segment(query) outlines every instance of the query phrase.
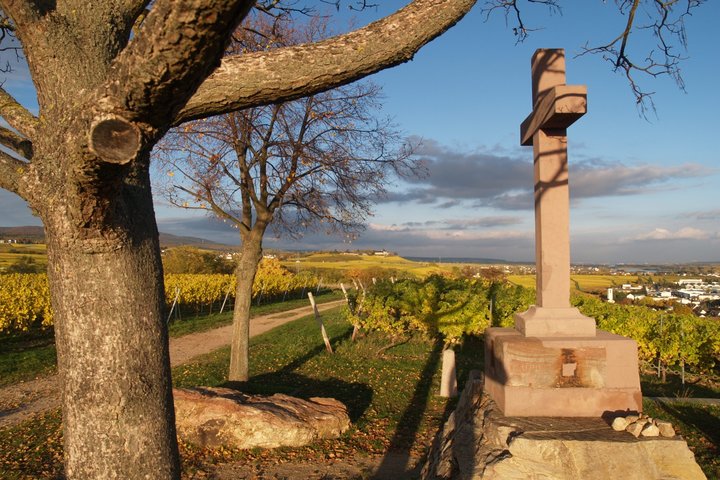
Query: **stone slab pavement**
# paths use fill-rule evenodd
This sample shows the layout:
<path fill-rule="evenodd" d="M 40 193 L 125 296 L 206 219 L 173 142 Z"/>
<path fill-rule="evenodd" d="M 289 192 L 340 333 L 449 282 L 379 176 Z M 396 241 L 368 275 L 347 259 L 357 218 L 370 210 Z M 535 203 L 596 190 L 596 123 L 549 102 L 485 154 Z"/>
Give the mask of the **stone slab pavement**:
<path fill-rule="evenodd" d="M 8 427 L 19 424 L 32 416 L 60 406 L 61 394 L 59 375 L 50 375 L 33 380 L 0 388 L 0 428 Z M 194 333 L 180 337 L 170 339 L 170 354 L 171 366 L 181 365 L 200 355 L 206 354 L 230 344 L 232 333 L 232 324 L 208 331 Z M 303 317 L 312 314 L 312 307 L 307 306 L 291 310 L 253 317 L 250 322 L 250 337 L 256 336 L 278 326 Z M 317 305 L 318 310 L 323 311 L 342 305 L 346 300 L 338 300 Z"/>

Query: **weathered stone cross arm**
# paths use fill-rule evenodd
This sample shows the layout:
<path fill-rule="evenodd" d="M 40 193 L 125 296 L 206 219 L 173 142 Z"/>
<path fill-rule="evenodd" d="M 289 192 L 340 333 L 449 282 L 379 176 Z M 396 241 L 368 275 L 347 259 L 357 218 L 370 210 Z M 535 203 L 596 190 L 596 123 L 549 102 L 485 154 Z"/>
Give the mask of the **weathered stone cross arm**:
<path fill-rule="evenodd" d="M 583 85 L 557 85 L 547 90 L 538 100 L 533 111 L 521 124 L 521 146 L 533 146 L 533 135 L 540 129 L 566 129 L 587 112 L 587 88 Z"/>

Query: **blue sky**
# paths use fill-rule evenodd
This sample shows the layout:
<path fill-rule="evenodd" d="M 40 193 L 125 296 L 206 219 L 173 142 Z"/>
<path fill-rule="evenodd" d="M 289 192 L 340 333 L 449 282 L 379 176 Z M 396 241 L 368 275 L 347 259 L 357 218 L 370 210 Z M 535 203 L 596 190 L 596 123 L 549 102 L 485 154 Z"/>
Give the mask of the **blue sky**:
<path fill-rule="evenodd" d="M 301 243 L 267 238 L 266 247 L 321 249 L 385 248 L 408 256 L 477 257 L 533 261 L 532 148 L 519 146 L 519 124 L 531 111 L 530 60 L 535 48 L 566 48 L 567 83 L 588 85 L 588 113 L 569 129 L 571 209 L 571 245 L 573 262 L 659 262 L 720 261 L 720 205 L 716 191 L 720 181 L 720 155 L 714 141 L 718 135 L 720 95 L 713 84 L 720 75 L 720 60 L 712 27 L 720 17 L 720 2 L 708 2 L 686 21 L 688 40 L 687 58 L 681 65 L 687 93 L 683 93 L 670 78 L 639 78 L 644 89 L 655 92 L 656 116 L 640 117 L 626 80 L 598 56 L 574 57 L 586 43 L 592 46 L 608 42 L 622 30 L 625 20 L 617 15 L 615 3 L 602 1 L 564 2 L 562 15 L 550 14 L 541 7 L 526 6 L 525 19 L 530 26 L 543 27 L 518 46 L 502 15 L 497 14 L 485 21 L 482 0 L 464 20 L 419 52 L 412 61 L 371 77 L 384 88 L 384 114 L 390 115 L 407 135 L 422 138 L 421 156 L 429 161 L 430 178 L 391 186 L 388 198 L 380 201 L 363 234 L 350 245 L 328 235 L 308 233 Z M 160 231 L 197 236 L 237 244 L 237 233 L 215 222 L 168 207 L 159 200 L 156 206 Z M 0 192 L 0 225 L 39 224 L 19 199 L 8 192 Z M 5 88 L 29 105 L 34 104 L 32 87 L 21 68 L 6 80 Z M 407 2 L 385 2 L 388 6 L 355 15 L 357 23 L 364 24 Z M 653 46 L 639 35 L 631 38 L 631 48 L 643 57 Z"/>

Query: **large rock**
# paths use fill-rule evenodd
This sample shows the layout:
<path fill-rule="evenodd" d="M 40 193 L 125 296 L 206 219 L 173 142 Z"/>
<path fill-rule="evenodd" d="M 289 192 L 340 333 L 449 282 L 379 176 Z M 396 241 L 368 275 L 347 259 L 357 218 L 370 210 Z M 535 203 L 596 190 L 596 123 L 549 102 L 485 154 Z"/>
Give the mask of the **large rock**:
<path fill-rule="evenodd" d="M 555 417 L 505 417 L 490 398 L 482 392 L 482 379 L 476 378 L 469 381 L 454 412 L 434 444 L 422 474 L 423 479 L 455 479 L 516 480 L 534 478 L 562 480 L 603 480 L 618 478 L 625 480 L 690 479 L 706 479 L 685 441 L 680 438 L 642 437 L 638 439 L 621 431 L 614 431 L 603 419 Z"/>
<path fill-rule="evenodd" d="M 350 422 L 346 407 L 339 401 L 329 398 L 313 398 L 305 400 L 281 394 L 269 396 L 246 395 L 237 391 L 225 388 L 198 387 L 193 389 L 173 389 L 177 429 L 181 438 L 200 446 L 214 447 L 222 445 L 240 448 L 292 446 L 303 446 L 317 439 L 337 437 L 349 428 Z"/>

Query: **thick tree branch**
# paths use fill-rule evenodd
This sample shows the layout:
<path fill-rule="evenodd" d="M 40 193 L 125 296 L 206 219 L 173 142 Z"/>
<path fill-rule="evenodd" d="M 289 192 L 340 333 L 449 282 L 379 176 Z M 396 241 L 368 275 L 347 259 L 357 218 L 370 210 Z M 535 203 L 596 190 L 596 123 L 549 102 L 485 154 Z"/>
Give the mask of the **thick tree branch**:
<path fill-rule="evenodd" d="M 7 122 L 11 126 L 30 139 L 34 139 L 38 122 L 37 118 L 21 105 L 0 86 L 0 114 Z"/>
<path fill-rule="evenodd" d="M 130 122 L 139 121 L 147 122 L 151 128 L 162 129 L 175 115 L 202 82 L 219 63 L 224 51 L 227 40 L 254 3 L 252 0 L 157 0 L 143 22 L 137 35 L 114 62 L 107 82 L 98 89 L 100 96 L 100 115 L 111 114 L 125 118 Z"/>
<path fill-rule="evenodd" d="M 0 188 L 2 188 L 13 192 L 24 198 L 25 196 L 23 191 L 24 175 L 28 168 L 29 164 L 21 161 L 4 152 L 0 151 Z"/>
<path fill-rule="evenodd" d="M 369 74 L 409 61 L 419 49 L 454 25 L 472 8 L 476 0 L 415 0 L 410 5 L 387 17 L 358 30 L 320 42 L 234 56 L 225 58 L 218 69 L 205 81 L 176 118 L 175 124 L 254 106 L 284 101 L 310 95 L 352 82 Z"/>
<path fill-rule="evenodd" d="M 4 13 L 10 17 L 17 26 L 22 27 L 37 20 L 38 18 L 38 10 L 37 2 L 24 0 L 2 0 L 0 3 L 0 7 Z"/>
<path fill-rule="evenodd" d="M 33 153 L 33 147 L 32 142 L 12 131 L 3 127 L 0 127 L 0 144 L 14 151 L 29 160 L 32 159 Z"/>

